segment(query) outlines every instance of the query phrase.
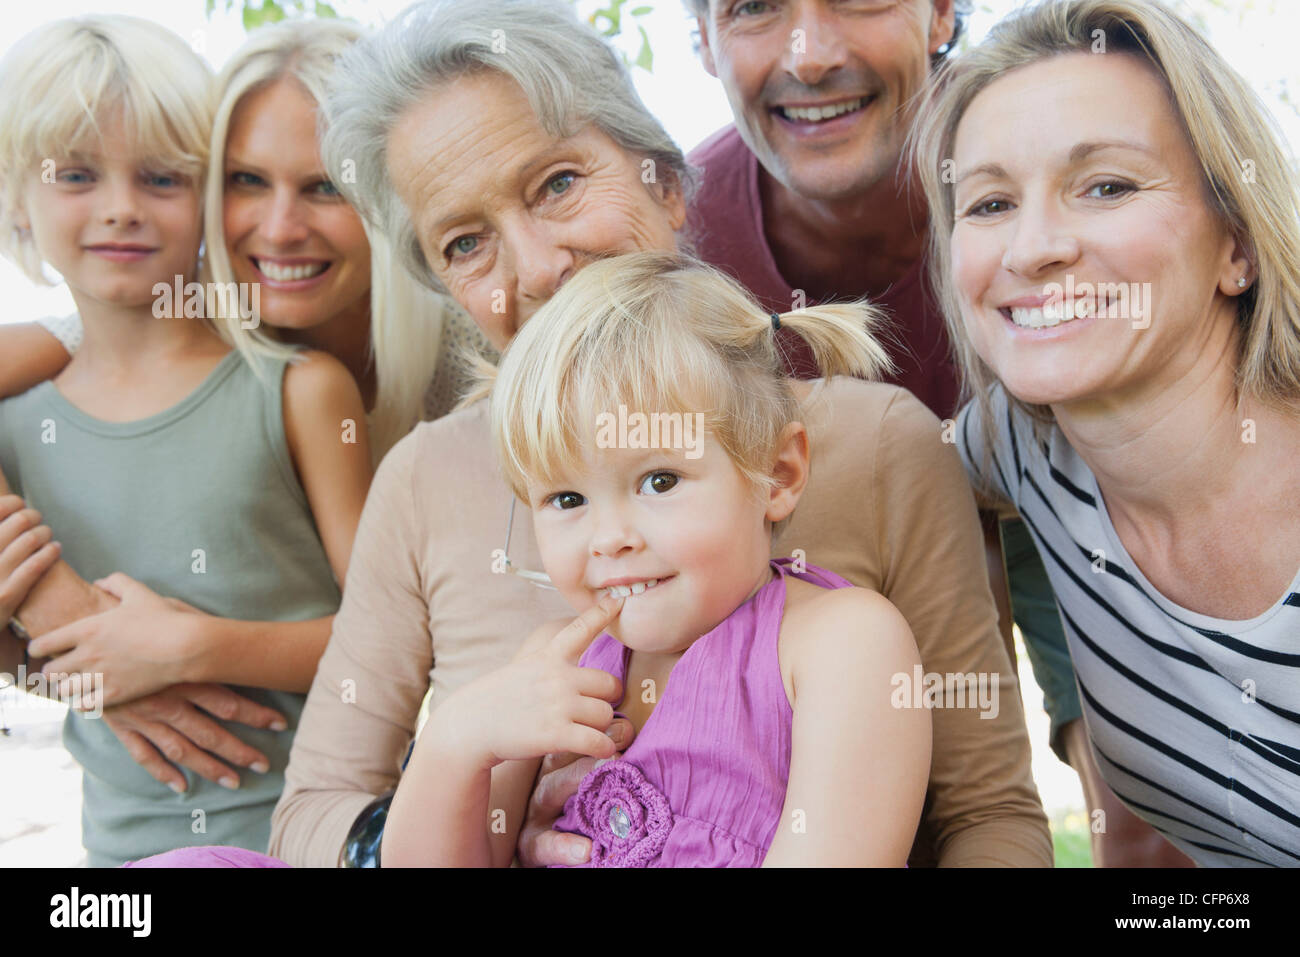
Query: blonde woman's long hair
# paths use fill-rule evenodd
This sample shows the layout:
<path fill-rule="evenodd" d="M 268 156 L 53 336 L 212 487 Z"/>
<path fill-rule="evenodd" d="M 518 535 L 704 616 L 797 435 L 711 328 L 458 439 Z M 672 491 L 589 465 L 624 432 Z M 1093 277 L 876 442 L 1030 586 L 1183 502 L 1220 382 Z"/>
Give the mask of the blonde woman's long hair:
<path fill-rule="evenodd" d="M 377 378 L 376 404 L 370 416 L 371 443 L 376 462 L 422 418 L 424 399 L 437 364 L 449 301 L 421 286 L 394 256 L 390 242 L 362 220 L 371 249 L 370 337 Z M 222 285 L 235 281 L 226 243 L 222 213 L 226 143 L 232 115 L 241 101 L 250 93 L 287 77 L 298 83 L 317 104 L 322 103 L 329 78 L 339 57 L 365 33 L 361 27 L 344 21 L 319 19 L 284 22 L 258 30 L 224 68 L 217 80 L 218 101 L 213 128 L 207 189 L 205 244 L 211 281 Z M 244 329 L 239 315 L 224 307 L 226 300 L 210 297 L 209 310 L 222 337 L 248 358 L 288 356 L 293 350 L 268 328 Z"/>
<path fill-rule="evenodd" d="M 702 413 L 704 426 L 758 494 L 772 487 L 771 464 L 781 430 L 802 416 L 785 371 L 772 319 L 739 284 L 717 270 L 679 254 L 652 252 L 617 256 L 587 265 L 516 333 L 496 370 L 485 366 L 483 382 L 466 403 L 490 395 L 492 431 L 506 481 L 518 497 L 525 498 L 528 479 L 546 481 L 577 466 L 594 441 L 598 416 L 622 406 L 649 414 Z M 780 325 L 794 330 L 808 343 L 823 374 L 878 378 L 892 370 L 888 353 L 871 332 L 885 323 L 881 311 L 863 302 L 805 308 L 779 315 Z"/>
<path fill-rule="evenodd" d="M 1125 52 L 1141 57 L 1161 78 L 1202 169 L 1213 209 L 1247 251 L 1258 278 L 1237 300 L 1240 349 L 1236 374 L 1237 393 L 1286 411 L 1300 411 L 1300 192 L 1279 131 L 1259 97 L 1193 27 L 1158 0 L 1045 0 L 1001 20 L 981 44 L 953 60 L 931 90 L 912 135 L 911 152 L 931 210 L 930 270 L 963 375 L 965 395 L 982 404 L 986 449 L 993 448 L 989 391 L 997 377 L 978 355 L 965 331 L 951 273 L 951 234 L 955 220 L 954 187 L 944 175 L 944 159 L 950 157 L 958 125 L 976 95 L 1009 71 L 1064 53 L 1092 52 L 1100 36 L 1107 52 Z M 1050 407 L 1026 404 L 1007 394 L 1008 401 L 1041 425 L 1054 421 Z"/>

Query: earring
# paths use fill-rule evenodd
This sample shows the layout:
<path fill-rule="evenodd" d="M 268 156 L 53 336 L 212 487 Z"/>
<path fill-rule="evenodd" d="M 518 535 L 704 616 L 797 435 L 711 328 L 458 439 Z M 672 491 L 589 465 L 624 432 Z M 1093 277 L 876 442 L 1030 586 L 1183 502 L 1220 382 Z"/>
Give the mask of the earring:
<path fill-rule="evenodd" d="M 1238 288 L 1245 288 L 1247 284 L 1247 280 L 1244 276 L 1237 279 L 1237 284 Z"/>

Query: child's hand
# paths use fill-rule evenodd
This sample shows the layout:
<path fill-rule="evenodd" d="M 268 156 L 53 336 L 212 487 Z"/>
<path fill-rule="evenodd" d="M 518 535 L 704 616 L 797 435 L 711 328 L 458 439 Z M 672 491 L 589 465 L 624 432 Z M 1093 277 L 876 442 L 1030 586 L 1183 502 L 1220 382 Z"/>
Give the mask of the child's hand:
<path fill-rule="evenodd" d="M 27 507 L 23 499 L 16 495 L 0 495 L 0 628 L 7 627 L 12 616 L 25 600 L 31 589 L 58 560 L 60 553 L 60 544 L 51 541 L 52 534 L 49 527 L 40 523 L 41 516 L 38 511 Z"/>
<path fill-rule="evenodd" d="M 41 670 L 46 675 L 73 675 L 85 673 L 102 675 L 100 698 L 84 694 L 77 707 L 82 710 L 112 707 L 187 680 L 189 668 L 197 654 L 196 625 L 206 616 L 182 602 L 160 596 L 146 586 L 119 572 L 94 583 L 121 601 L 117 607 L 58 628 L 32 641 L 29 650 L 32 657 L 54 657 Z M 71 689 L 70 677 L 60 683 L 60 696 L 64 698 Z"/>
<path fill-rule="evenodd" d="M 576 666 L 583 652 L 622 608 L 623 599 L 605 598 L 549 638 L 528 643 L 512 663 L 464 687 L 435 712 L 431 738 L 440 749 L 455 748 L 471 763 L 488 769 L 508 760 L 523 760 L 563 751 L 609 759 L 615 752 L 615 743 L 605 732 L 613 718 L 612 704 L 622 697 L 622 682 L 603 670 Z"/>

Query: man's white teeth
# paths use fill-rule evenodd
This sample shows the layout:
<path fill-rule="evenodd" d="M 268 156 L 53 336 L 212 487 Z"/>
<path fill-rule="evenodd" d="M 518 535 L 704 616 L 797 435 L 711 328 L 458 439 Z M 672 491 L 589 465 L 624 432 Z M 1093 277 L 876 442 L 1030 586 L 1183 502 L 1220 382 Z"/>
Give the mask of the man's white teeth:
<path fill-rule="evenodd" d="M 800 107 L 781 107 L 782 116 L 788 119 L 816 122 L 832 118 L 860 109 L 865 102 L 865 98 L 859 98 L 854 100 L 838 104 L 819 107 L 804 108 Z"/>
<path fill-rule="evenodd" d="M 281 281 L 290 281 L 307 279 L 319 274 L 327 268 L 328 263 L 317 263 L 283 267 L 266 260 L 256 260 L 259 270 L 272 280 Z"/>
<path fill-rule="evenodd" d="M 656 579 L 642 582 L 637 582 L 630 585 L 620 585 L 610 586 L 606 591 L 611 597 L 628 597 L 642 594 L 646 589 L 655 587 L 660 581 Z"/>
<path fill-rule="evenodd" d="M 1050 327 L 1079 318 L 1086 318 L 1095 314 L 1095 309 L 1092 301 L 1082 300 L 1069 300 L 1054 304 L 1049 303 L 1040 308 L 1010 307 L 1012 321 L 1018 326 L 1032 328 Z"/>

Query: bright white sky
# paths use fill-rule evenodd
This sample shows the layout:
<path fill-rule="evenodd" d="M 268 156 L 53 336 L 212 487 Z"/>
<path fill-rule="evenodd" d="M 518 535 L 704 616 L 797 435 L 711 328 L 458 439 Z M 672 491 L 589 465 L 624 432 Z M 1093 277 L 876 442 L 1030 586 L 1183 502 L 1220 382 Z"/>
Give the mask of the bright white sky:
<path fill-rule="evenodd" d="M 732 118 L 720 84 L 701 69 L 691 43 L 692 24 L 679 0 L 654 0 L 656 12 L 644 19 L 655 53 L 654 74 L 634 69 L 638 90 L 649 109 L 662 119 L 669 133 L 688 150 Z M 1300 28 L 1300 5 L 1291 0 L 1261 0 L 1256 5 L 1276 12 L 1246 14 L 1215 12 L 1207 22 L 1209 35 L 1223 55 L 1259 90 L 1273 110 L 1295 154 L 1300 154 L 1300 115 L 1280 98 L 1288 89 L 1293 102 L 1300 105 L 1300 73 L 1292 46 Z M 216 0 L 218 9 L 210 21 L 204 18 L 204 0 L 45 0 L 7 6 L 0 55 L 29 31 L 50 20 L 84 13 L 112 11 L 145 17 L 177 31 L 217 67 L 246 39 L 238 9 L 224 13 L 225 0 Z M 0 316 L 0 323 L 30 320 L 45 315 L 72 313 L 74 306 L 66 287 L 36 288 L 9 261 L 0 259 L 0 288 L 5 290 L 9 305 Z M 399 13 L 409 0 L 333 0 L 339 15 L 377 26 Z M 980 0 L 969 27 L 972 41 L 978 41 L 1000 17 L 1020 5 L 1019 0 Z M 578 0 L 584 14 L 605 5 L 601 0 Z M 636 37 L 627 37 L 627 50 L 636 55 Z"/>

